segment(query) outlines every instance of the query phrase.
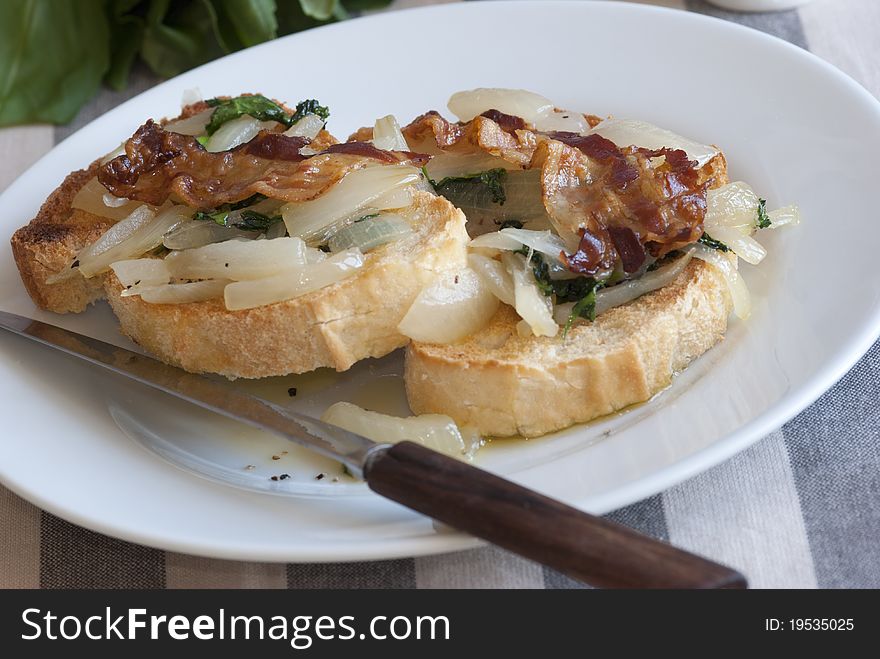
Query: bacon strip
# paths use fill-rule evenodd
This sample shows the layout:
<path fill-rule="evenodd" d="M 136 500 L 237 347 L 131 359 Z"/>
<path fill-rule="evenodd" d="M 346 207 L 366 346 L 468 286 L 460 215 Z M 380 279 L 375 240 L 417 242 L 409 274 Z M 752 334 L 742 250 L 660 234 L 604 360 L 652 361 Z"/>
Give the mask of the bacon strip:
<path fill-rule="evenodd" d="M 406 163 L 423 166 L 431 156 L 409 152 L 382 151 L 369 144 L 336 144 L 315 155 L 303 156 L 299 150 L 308 143 L 307 139 L 264 131 L 252 140 L 229 151 L 210 153 L 193 137 L 166 131 L 150 119 L 125 144 L 125 154 L 113 159 L 98 170 L 98 179 L 113 195 L 159 206 L 172 196 L 194 208 L 211 209 L 225 203 L 236 202 L 258 193 L 284 201 L 306 201 L 320 196 L 349 172 L 377 161 L 384 163 Z"/>
<path fill-rule="evenodd" d="M 640 269 L 649 254 L 659 257 L 700 239 L 706 211 L 706 192 L 709 187 L 722 182 L 715 175 L 716 163 L 710 162 L 701 169 L 681 150 L 667 149 L 650 150 L 633 147 L 622 148 L 598 134 L 583 136 L 570 133 L 551 133 L 535 155 L 544 168 L 545 201 L 556 229 L 562 234 L 579 236 L 578 248 L 572 255 L 561 255 L 571 271 L 591 275 L 612 269 L 619 258 L 626 273 L 633 273 Z M 651 161 L 663 157 L 663 162 Z"/>

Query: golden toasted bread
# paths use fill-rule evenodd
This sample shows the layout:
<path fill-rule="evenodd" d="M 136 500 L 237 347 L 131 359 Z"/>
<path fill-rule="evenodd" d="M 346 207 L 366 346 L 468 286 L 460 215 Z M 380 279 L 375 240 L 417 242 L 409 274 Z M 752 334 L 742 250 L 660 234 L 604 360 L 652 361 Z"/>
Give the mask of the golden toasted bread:
<path fill-rule="evenodd" d="M 520 318 L 512 308 L 503 304 L 486 329 L 452 346 L 413 342 L 407 347 L 405 377 L 408 400 L 413 412 L 449 414 L 459 425 L 473 426 L 486 436 L 538 436 L 598 417 L 646 400 L 667 386 L 673 375 L 718 342 L 723 336 L 732 305 L 723 276 L 706 262 L 693 260 L 672 284 L 598 316 L 594 322 L 576 324 L 565 337 L 519 337 L 516 326 Z"/>

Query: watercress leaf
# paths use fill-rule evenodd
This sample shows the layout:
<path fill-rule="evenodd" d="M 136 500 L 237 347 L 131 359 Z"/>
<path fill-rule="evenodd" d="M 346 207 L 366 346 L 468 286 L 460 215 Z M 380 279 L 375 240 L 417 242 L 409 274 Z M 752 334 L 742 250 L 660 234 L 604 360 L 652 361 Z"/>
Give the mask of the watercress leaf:
<path fill-rule="evenodd" d="M 724 243 L 715 239 L 711 238 L 708 234 L 704 233 L 701 237 L 698 242 L 703 244 L 710 248 L 718 250 L 722 252 L 727 252 L 731 249 Z"/>
<path fill-rule="evenodd" d="M 453 177 L 447 177 L 436 183 L 432 183 L 437 193 L 452 200 L 467 194 L 475 194 L 477 190 L 486 192 L 490 197 L 492 203 L 503 205 L 506 200 L 506 194 L 504 188 L 504 182 L 507 172 L 504 168 L 497 168 L 473 174 Z"/>
<path fill-rule="evenodd" d="M 29 0 L 18 2 L 0 2 L 0 126 L 32 122 L 64 123 L 71 120 L 83 104 L 94 94 L 109 66 L 109 34 L 103 0 L 82 0 L 78 2 L 51 2 L 47 0 Z"/>
<path fill-rule="evenodd" d="M 108 6 L 108 13 L 110 46 L 110 66 L 104 77 L 104 82 L 116 91 L 120 91 L 125 88 L 128 82 L 129 73 L 141 47 L 145 26 L 143 17 L 133 11 L 141 0 L 111 0 Z"/>
<path fill-rule="evenodd" d="M 300 0 L 301 7 L 304 13 L 308 16 L 321 21 L 325 21 L 333 17 L 338 10 L 340 4 L 339 0 Z"/>
<path fill-rule="evenodd" d="M 258 44 L 273 39 L 277 36 L 278 24 L 276 17 L 276 0 L 215 0 L 214 5 L 217 16 L 220 37 L 229 50 L 236 50 Z"/>
<path fill-rule="evenodd" d="M 172 3 L 168 0 L 151 0 L 147 14 L 141 56 L 151 69 L 160 76 L 170 77 L 228 52 L 228 47 L 218 39 L 217 15 L 212 4 L 207 0 L 198 0 Z"/>
<path fill-rule="evenodd" d="M 326 122 L 330 115 L 329 107 L 320 105 L 319 101 L 312 99 L 308 99 L 297 104 L 295 113 L 291 119 L 289 125 L 293 125 L 308 114 L 314 114 L 318 116 Z"/>
<path fill-rule="evenodd" d="M 277 121 L 288 126 L 292 125 L 292 118 L 282 107 L 273 101 L 261 95 L 252 95 L 225 99 L 209 99 L 207 103 L 215 108 L 212 114 L 211 119 L 206 128 L 207 135 L 212 135 L 225 123 L 246 114 L 261 121 Z"/>
<path fill-rule="evenodd" d="M 757 219 L 756 223 L 757 227 L 761 229 L 771 227 L 772 222 L 766 210 L 766 199 L 759 199 L 759 204 L 757 210 Z"/>

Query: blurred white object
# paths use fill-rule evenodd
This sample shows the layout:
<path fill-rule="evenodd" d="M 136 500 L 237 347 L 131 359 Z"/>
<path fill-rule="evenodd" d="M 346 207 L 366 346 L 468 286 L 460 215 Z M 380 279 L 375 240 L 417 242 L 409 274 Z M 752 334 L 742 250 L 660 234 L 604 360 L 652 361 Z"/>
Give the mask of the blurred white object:
<path fill-rule="evenodd" d="M 726 9 L 741 11 L 777 11 L 791 9 L 806 4 L 812 0 L 709 0 L 710 3 Z"/>

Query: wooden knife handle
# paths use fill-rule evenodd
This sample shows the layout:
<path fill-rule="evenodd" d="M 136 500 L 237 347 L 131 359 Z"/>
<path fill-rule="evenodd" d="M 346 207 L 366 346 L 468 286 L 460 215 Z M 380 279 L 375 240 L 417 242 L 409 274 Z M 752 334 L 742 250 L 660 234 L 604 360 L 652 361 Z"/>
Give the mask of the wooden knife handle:
<path fill-rule="evenodd" d="M 555 569 L 571 577 L 598 587 L 651 588 L 747 588 L 746 579 L 738 572 L 606 520 L 583 512 L 479 469 L 411 442 L 403 442 L 373 453 L 365 468 L 365 478 L 370 488 L 381 495 L 460 530 Z"/>

